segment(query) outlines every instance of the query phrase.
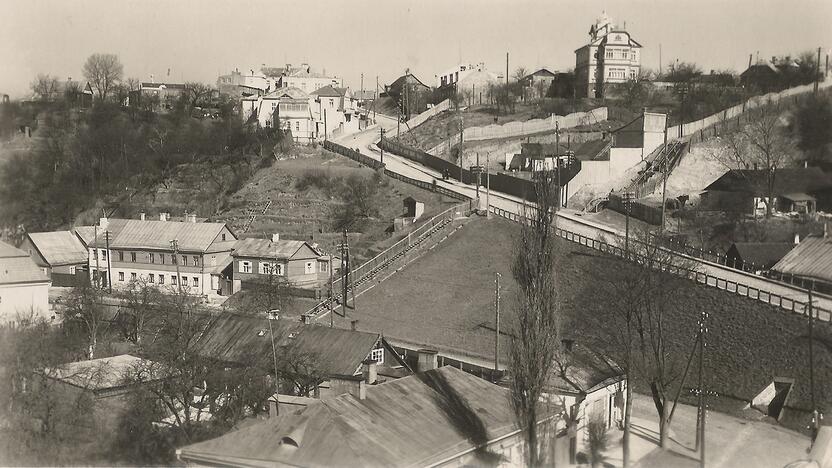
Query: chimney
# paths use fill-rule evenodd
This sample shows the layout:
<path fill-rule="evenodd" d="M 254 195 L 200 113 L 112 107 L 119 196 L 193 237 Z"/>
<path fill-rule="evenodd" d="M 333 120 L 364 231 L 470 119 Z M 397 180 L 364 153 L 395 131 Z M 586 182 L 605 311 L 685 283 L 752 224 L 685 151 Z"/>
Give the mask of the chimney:
<path fill-rule="evenodd" d="M 794 244 L 799 244 L 800 240 L 800 236 L 799 233 L 795 233 L 794 236 Z"/>
<path fill-rule="evenodd" d="M 196 223 L 196 214 L 194 213 L 186 213 L 186 218 L 187 222 L 194 223 Z"/>
<path fill-rule="evenodd" d="M 274 243 L 279 242 L 280 238 L 280 234 L 278 233 L 273 233 L 271 237 L 271 241 Z"/>
<path fill-rule="evenodd" d="M 376 361 L 368 358 L 363 363 L 363 372 L 364 382 L 369 385 L 374 385 L 377 381 L 377 367 L 378 365 Z"/>
<path fill-rule="evenodd" d="M 277 417 L 279 413 L 279 409 L 278 394 L 275 394 L 268 400 L 269 404 L 269 417 L 272 418 Z"/>
<path fill-rule="evenodd" d="M 358 320 L 351 320 L 351 330 L 353 331 L 357 331 L 357 328 Z"/>
<path fill-rule="evenodd" d="M 358 382 L 358 396 L 359 400 L 363 400 L 362 401 L 366 399 L 366 384 L 364 380 L 363 379 L 359 381 Z"/>
<path fill-rule="evenodd" d="M 823 235 L 824 238 L 827 238 L 828 234 L 828 223 L 826 222 L 824 222 L 824 226 Z"/>
<path fill-rule="evenodd" d="M 162 221 L 166 221 L 166 213 L 162 212 L 160 212 L 159 215 L 159 220 Z"/>
<path fill-rule="evenodd" d="M 431 349 L 424 348 L 417 351 L 418 355 L 418 363 L 417 368 L 418 372 L 423 372 L 435 369 L 437 368 L 437 357 L 438 351 Z"/>
<path fill-rule="evenodd" d="M 99 221 L 99 227 L 104 230 L 106 230 L 108 227 L 108 218 L 106 217 L 101 217 Z"/>
<path fill-rule="evenodd" d="M 145 221 L 146 219 L 146 213 L 144 212 L 140 212 L 139 214 L 139 218 L 141 221 Z"/>

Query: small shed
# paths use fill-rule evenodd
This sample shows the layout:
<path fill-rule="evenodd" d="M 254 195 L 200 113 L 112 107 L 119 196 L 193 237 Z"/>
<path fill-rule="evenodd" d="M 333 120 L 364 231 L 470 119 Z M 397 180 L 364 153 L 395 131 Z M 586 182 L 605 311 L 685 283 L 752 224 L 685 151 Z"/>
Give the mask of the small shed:
<path fill-rule="evenodd" d="M 405 211 L 405 217 L 413 218 L 414 221 L 420 218 L 424 213 L 424 203 L 420 202 L 415 199 L 411 197 L 408 197 L 403 200 L 403 207 Z"/>
<path fill-rule="evenodd" d="M 790 242 L 735 242 L 726 253 L 727 266 L 739 269 L 745 269 L 752 268 L 756 270 L 769 270 L 788 253 L 794 248 L 795 244 Z"/>

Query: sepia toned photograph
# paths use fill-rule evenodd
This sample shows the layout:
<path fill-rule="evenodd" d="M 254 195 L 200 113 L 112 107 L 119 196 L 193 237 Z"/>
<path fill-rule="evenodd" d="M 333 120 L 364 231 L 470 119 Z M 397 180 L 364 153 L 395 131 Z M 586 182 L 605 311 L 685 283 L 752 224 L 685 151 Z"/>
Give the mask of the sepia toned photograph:
<path fill-rule="evenodd" d="M 832 0 L 0 0 L 0 467 L 281 467 L 832 468 L 832 319 Z"/>

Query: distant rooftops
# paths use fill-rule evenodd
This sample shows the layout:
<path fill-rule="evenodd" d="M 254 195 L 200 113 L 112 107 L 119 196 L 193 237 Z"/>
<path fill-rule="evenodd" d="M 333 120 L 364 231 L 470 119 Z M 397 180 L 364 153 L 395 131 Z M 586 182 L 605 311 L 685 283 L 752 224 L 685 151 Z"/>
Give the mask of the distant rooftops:
<path fill-rule="evenodd" d="M 27 253 L 10 245 L 0 241 L 0 285 L 4 285 L 30 283 L 48 283 L 49 280 L 39 267 L 38 267 Z"/>
<path fill-rule="evenodd" d="M 206 252 L 215 241 L 222 242 L 221 233 L 226 227 L 225 223 L 208 223 L 122 219 L 102 219 L 106 226 L 98 226 L 98 239 L 90 245 L 103 249 L 107 244 L 105 240 L 105 230 L 109 232 L 109 248 L 120 249 L 150 249 L 169 250 L 171 246 L 171 240 L 176 239 L 178 243 L 178 250 L 186 252 Z M 233 233 L 225 241 L 234 240 Z"/>
<path fill-rule="evenodd" d="M 32 244 L 38 251 L 46 262 L 52 267 L 64 265 L 69 265 L 82 263 L 86 263 L 88 258 L 88 252 L 77 235 L 72 231 L 60 231 L 33 233 L 27 234 Z"/>

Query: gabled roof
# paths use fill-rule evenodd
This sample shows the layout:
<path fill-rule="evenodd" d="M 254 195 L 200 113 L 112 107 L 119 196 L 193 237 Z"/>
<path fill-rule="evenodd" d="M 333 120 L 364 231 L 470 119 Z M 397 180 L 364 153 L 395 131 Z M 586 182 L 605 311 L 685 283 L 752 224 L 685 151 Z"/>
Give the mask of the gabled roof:
<path fill-rule="evenodd" d="M 27 253 L 10 245 L 0 241 L 0 285 L 27 283 L 47 283 L 50 281 Z"/>
<path fill-rule="evenodd" d="M 832 188 L 832 179 L 819 168 L 811 167 L 807 168 L 783 168 L 775 170 L 774 183 L 774 194 L 778 196 L 786 194 L 803 193 L 809 193 Z M 757 195 L 764 195 L 767 187 L 767 172 L 762 169 L 743 169 L 739 170 L 730 170 L 718 179 L 705 188 L 704 191 L 718 191 L 751 193 Z"/>
<path fill-rule="evenodd" d="M 554 390 L 561 392 L 587 394 L 620 380 L 626 378 L 626 374 L 622 368 L 608 357 L 585 346 L 576 343 L 572 345 L 571 351 L 563 351 L 561 361 L 555 364 L 553 374 L 547 381 L 547 386 Z"/>
<path fill-rule="evenodd" d="M 352 92 L 354 98 L 360 100 L 372 100 L 376 98 L 376 94 L 375 90 L 356 90 Z"/>
<path fill-rule="evenodd" d="M 763 268 L 769 268 L 780 260 L 794 248 L 796 244 L 789 242 L 735 242 L 729 249 L 727 253 L 729 255 L 734 250 L 745 264 L 752 264 L 757 265 Z"/>
<path fill-rule="evenodd" d="M 771 269 L 784 274 L 816 279 L 828 283 L 832 283 L 832 238 L 810 236 L 803 240 L 774 265 Z"/>
<path fill-rule="evenodd" d="M 529 74 L 522 78 L 525 79 L 534 76 L 549 76 L 553 77 L 557 75 L 556 74 L 545 68 L 541 68 L 541 69 Z"/>
<path fill-rule="evenodd" d="M 300 99 L 308 99 L 308 94 L 296 87 L 285 87 L 283 88 L 279 88 L 272 92 L 264 96 L 263 95 L 263 99 L 279 99 L 283 98 Z"/>
<path fill-rule="evenodd" d="M 412 84 L 417 84 L 426 88 L 430 87 L 426 85 L 414 75 L 412 73 L 408 73 L 399 77 L 392 83 L 387 88 L 395 92 L 400 93 L 403 87 L 406 82 L 410 82 Z"/>
<path fill-rule="evenodd" d="M 74 232 L 70 231 L 56 231 L 52 232 L 28 233 L 27 236 L 46 262 L 52 267 L 56 266 L 86 263 L 88 259 L 88 254 L 86 249 Z"/>
<path fill-rule="evenodd" d="M 261 423 L 229 433 L 219 438 L 186 446 L 178 451 L 180 458 L 189 461 L 236 465 L 257 466 L 291 465 L 296 466 L 429 466 L 486 445 L 490 441 L 508 436 L 517 430 L 507 390 L 456 368 L 446 367 L 368 387 L 363 400 L 349 394 L 318 401 L 299 411 L 284 413 Z M 474 465 L 485 464 L 488 460 L 474 460 Z"/>
<path fill-rule="evenodd" d="M 318 89 L 310 94 L 321 97 L 341 97 L 345 95 L 337 90 L 337 89 L 330 85 L 328 85 Z"/>
<path fill-rule="evenodd" d="M 246 316 L 227 312 L 206 330 L 198 345 L 199 354 L 222 362 L 235 363 L 245 362 L 252 354 L 258 355 L 263 354 L 272 355 L 271 333 L 279 350 L 290 347 L 302 354 L 313 355 L 318 368 L 329 376 L 354 376 L 381 338 L 380 334 L 347 330 L 314 325 L 306 325 L 300 322 L 288 320 L 269 320 L 263 316 Z"/>
<path fill-rule="evenodd" d="M 84 246 L 87 247 L 95 238 L 95 226 L 76 226 L 73 230 Z"/>
<path fill-rule="evenodd" d="M 305 241 L 293 240 L 281 240 L 274 242 L 268 239 L 250 238 L 237 240 L 234 246 L 233 255 L 239 257 L 248 257 L 287 260 L 293 256 L 305 245 L 309 247 L 315 253 L 316 257 L 321 255 L 318 251 Z"/>
<path fill-rule="evenodd" d="M 145 220 L 109 219 L 107 229 L 110 233 L 109 247 L 117 249 L 148 249 L 171 250 L 171 240 L 176 239 L 178 243 L 178 250 L 188 252 L 206 252 L 225 227 L 225 223 L 201 223 Z M 101 248 L 106 246 L 103 229 L 98 227 L 98 240 L 93 242 L 93 246 Z"/>

